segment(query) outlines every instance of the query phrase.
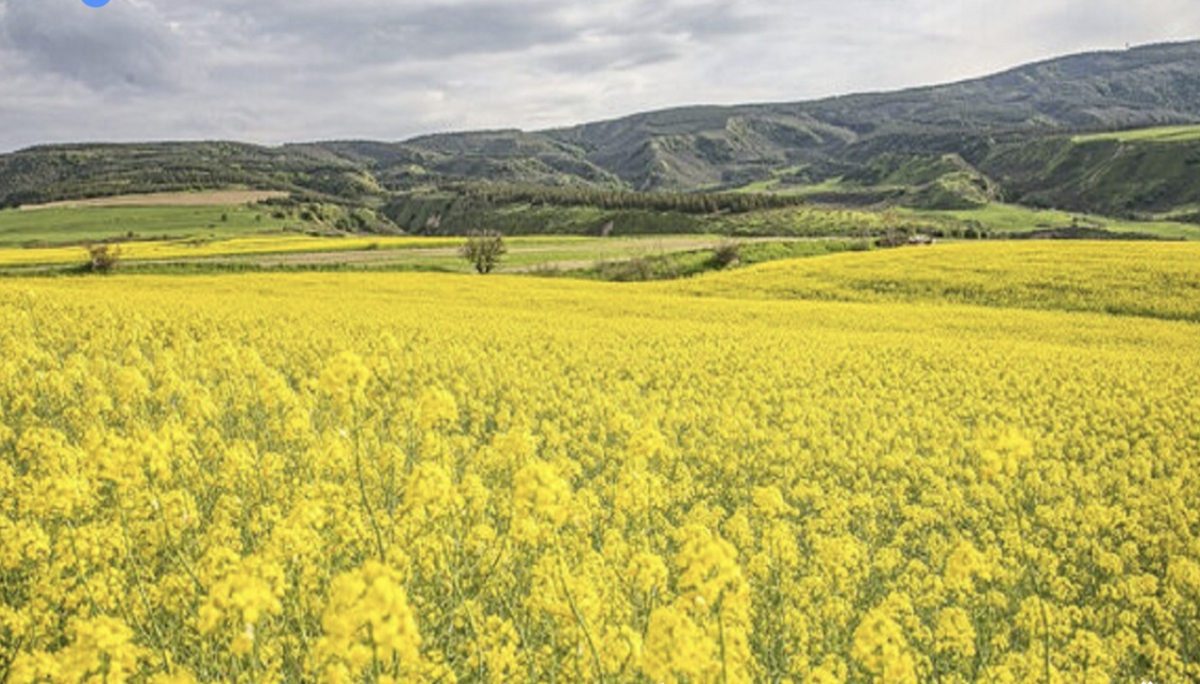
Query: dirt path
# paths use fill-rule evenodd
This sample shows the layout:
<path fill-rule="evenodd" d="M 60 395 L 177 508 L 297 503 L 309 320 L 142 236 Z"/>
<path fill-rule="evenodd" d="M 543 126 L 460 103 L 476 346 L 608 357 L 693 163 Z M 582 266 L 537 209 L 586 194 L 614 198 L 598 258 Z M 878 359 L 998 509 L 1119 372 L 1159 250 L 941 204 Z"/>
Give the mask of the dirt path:
<path fill-rule="evenodd" d="M 229 190 L 225 191 L 135 194 L 77 200 L 71 200 L 32 205 L 25 205 L 18 208 L 22 211 L 33 211 L 56 208 L 113 207 L 164 206 L 227 206 L 258 202 L 268 199 L 287 197 L 289 193 L 280 191 Z"/>

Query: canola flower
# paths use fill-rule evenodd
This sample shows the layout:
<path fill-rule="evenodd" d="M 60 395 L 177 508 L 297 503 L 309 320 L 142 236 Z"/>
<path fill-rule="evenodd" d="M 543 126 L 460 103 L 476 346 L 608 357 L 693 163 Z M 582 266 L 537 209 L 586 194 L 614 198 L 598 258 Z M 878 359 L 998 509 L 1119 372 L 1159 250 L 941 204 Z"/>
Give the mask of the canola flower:
<path fill-rule="evenodd" d="M 0 283 L 0 682 L 46 682 L 558 682 L 791 683 L 1196 681 L 1200 676 L 1200 361 L 1195 324 L 1137 317 L 912 303 L 837 303 L 684 296 L 662 288 L 496 277 L 345 273 L 23 280 Z"/>
<path fill-rule="evenodd" d="M 1035 241 L 1014 241 L 957 243 L 922 249 L 883 250 L 868 254 L 848 253 L 819 259 L 785 260 L 717 274 L 712 277 L 667 283 L 662 290 L 723 297 L 799 299 L 865 302 L 917 301 L 1050 310 L 1085 311 L 1200 322 L 1200 267 L 1200 244 L 1194 242 L 1138 243 L 1074 242 L 1048 247 Z"/>
<path fill-rule="evenodd" d="M 182 260 L 211 257 L 259 256 L 276 254 L 357 251 L 367 249 L 394 250 L 444 248 L 455 248 L 463 241 L 459 238 L 447 237 L 401 237 L 383 236 L 361 237 L 314 237 L 290 234 L 278 234 L 258 237 L 240 237 L 221 239 L 140 240 L 117 243 L 121 258 L 126 261 L 161 260 Z M 0 248 L 0 266 L 54 265 L 77 264 L 87 259 L 87 249 L 79 246 L 59 246 L 32 248 Z"/>

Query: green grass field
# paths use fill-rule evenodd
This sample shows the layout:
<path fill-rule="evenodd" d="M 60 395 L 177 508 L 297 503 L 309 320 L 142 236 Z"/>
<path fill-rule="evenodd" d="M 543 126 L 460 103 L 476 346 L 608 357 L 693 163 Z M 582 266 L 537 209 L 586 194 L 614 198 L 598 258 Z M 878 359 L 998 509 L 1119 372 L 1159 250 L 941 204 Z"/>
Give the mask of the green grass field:
<path fill-rule="evenodd" d="M 731 192 L 744 193 L 769 193 L 783 195 L 806 195 L 829 194 L 844 192 L 850 193 L 861 192 L 865 190 L 887 190 L 889 187 L 879 186 L 865 187 L 843 181 L 842 177 L 830 178 L 816 184 L 801 184 L 787 181 L 788 176 L 803 170 L 805 166 L 795 166 L 773 172 L 771 178 L 758 181 L 734 188 Z"/>
<path fill-rule="evenodd" d="M 787 194 L 802 194 L 807 191 L 812 192 L 835 190 L 840 188 L 840 178 L 830 179 L 819 185 L 801 185 L 789 183 L 785 180 L 790 176 L 797 174 L 805 169 L 807 165 L 797 165 L 790 167 L 772 170 L 771 177 L 743 185 L 729 190 L 738 193 L 764 193 Z"/>
<path fill-rule="evenodd" d="M 462 237 L 394 237 L 371 235 L 314 238 L 300 232 L 313 226 L 294 219 L 272 218 L 268 209 L 245 204 L 217 205 L 57 206 L 0 212 L 0 270 L 9 274 L 75 270 L 88 261 L 84 243 L 102 239 L 129 238 L 120 248 L 123 267 L 131 270 L 184 269 L 190 271 L 273 268 L 294 269 L 380 269 L 470 272 L 472 267 L 457 254 Z M 507 237 L 508 250 L 497 272 L 553 274 L 605 279 L 656 279 L 685 276 L 708 269 L 714 249 L 729 239 L 742 243 L 742 264 L 843 251 L 845 238 L 866 239 L 896 225 L 908 231 L 961 235 L 964 224 L 977 227 L 993 237 L 1074 226 L 1111 232 L 1149 234 L 1165 238 L 1200 240 L 1200 226 L 1169 221 L 1137 222 L 992 203 L 980 209 L 948 211 L 916 210 L 879 211 L 802 206 L 696 218 L 710 232 L 697 234 L 623 235 L 606 238 L 549 234 Z"/>
<path fill-rule="evenodd" d="M 0 246 L 21 246 L 31 244 L 68 244 L 120 237 L 144 239 L 209 237 L 222 238 L 301 227 L 297 221 L 272 218 L 269 212 L 244 205 L 227 206 L 119 206 L 51 207 L 32 210 L 0 210 Z"/>
<path fill-rule="evenodd" d="M 505 239 L 507 250 L 495 272 L 506 273 L 589 270 L 602 263 L 642 259 L 658 259 L 713 250 L 728 238 L 712 235 L 658 235 L 616 238 L 578 237 L 563 236 L 513 237 Z M 399 249 L 405 240 L 427 240 L 431 238 L 396 238 L 380 241 L 378 250 L 357 246 L 352 250 L 330 249 L 306 252 L 296 250 L 271 254 L 230 254 L 224 257 L 213 257 L 205 261 L 220 263 L 238 263 L 274 267 L 344 266 L 358 268 L 424 270 L 469 273 L 473 267 L 458 254 L 459 238 L 435 238 L 448 244 Z M 790 247 L 792 241 L 776 239 L 751 239 L 742 241 L 749 254 L 775 255 L 779 258 L 821 252 L 825 250 Z"/>
<path fill-rule="evenodd" d="M 1046 229 L 1064 229 L 1076 225 L 1118 233 L 1138 233 L 1173 239 L 1200 240 L 1200 226 L 1170 221 L 1133 221 L 1053 210 L 1044 210 L 999 203 L 992 203 L 978 209 L 962 210 L 901 210 L 902 215 L 926 219 L 965 222 L 976 222 L 992 234 L 1024 233 Z"/>
<path fill-rule="evenodd" d="M 470 272 L 473 267 L 457 254 L 463 238 L 407 236 L 310 237 L 294 233 L 223 239 L 130 242 L 120 246 L 122 268 L 144 270 L 169 269 L 179 264 L 191 271 L 248 268 L 357 268 Z M 664 259 L 710 251 L 729 239 L 718 235 L 658 235 L 611 238 L 564 236 L 521 236 L 506 238 L 507 252 L 496 271 L 513 273 L 551 270 L 567 272 L 590 269 L 602 263 L 638 259 Z M 47 248 L 0 248 L 0 271 L 11 273 L 69 270 L 88 260 L 86 249 L 78 245 Z M 746 262 L 810 255 L 830 251 L 822 244 L 828 241 L 779 238 L 741 238 Z"/>
<path fill-rule="evenodd" d="M 1200 140 L 1200 125 L 1191 125 L 1187 126 L 1172 126 L 1141 129 L 1084 135 L 1072 137 L 1073 142 L 1082 143 L 1101 141 L 1138 142 L 1158 142 L 1167 143 Z"/>

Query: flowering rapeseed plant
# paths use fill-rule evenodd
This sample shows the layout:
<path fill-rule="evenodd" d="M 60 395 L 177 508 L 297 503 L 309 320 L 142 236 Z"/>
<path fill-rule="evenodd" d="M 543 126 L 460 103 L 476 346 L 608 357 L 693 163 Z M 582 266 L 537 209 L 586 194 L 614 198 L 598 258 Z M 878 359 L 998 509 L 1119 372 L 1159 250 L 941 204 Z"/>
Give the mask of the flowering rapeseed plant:
<path fill-rule="evenodd" d="M 846 304 L 769 300 L 782 275 L 768 272 L 763 300 L 689 297 L 658 287 L 401 274 L 314 274 L 35 280 L 0 283 L 0 682 L 678 682 L 1035 682 L 1194 681 L 1200 678 L 1200 478 L 1200 361 L 1194 324 L 1136 317 L 906 303 Z M 1030 260 L 1019 283 L 1046 276 L 1044 260 Z M 1151 310 L 1173 298 L 1147 290 Z"/>

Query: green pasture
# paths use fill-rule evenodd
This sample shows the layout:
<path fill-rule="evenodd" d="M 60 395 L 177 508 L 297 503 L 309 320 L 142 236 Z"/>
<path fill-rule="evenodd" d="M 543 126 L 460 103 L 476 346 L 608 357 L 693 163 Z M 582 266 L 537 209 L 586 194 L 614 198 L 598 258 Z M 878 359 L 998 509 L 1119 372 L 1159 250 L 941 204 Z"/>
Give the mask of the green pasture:
<path fill-rule="evenodd" d="M 1024 233 L 1041 230 L 1060 229 L 1075 227 L 1092 228 L 1117 233 L 1138 233 L 1170 239 L 1200 240 L 1200 225 L 1196 225 L 1162 220 L 1154 221 L 1137 221 L 1054 210 L 1037 209 L 1002 203 L 992 203 L 976 209 L 960 210 L 900 210 L 902 215 L 929 220 L 977 224 L 993 235 Z"/>
<path fill-rule="evenodd" d="M 1187 125 L 1183 126 L 1168 126 L 1092 134 L 1076 136 L 1071 139 L 1076 143 L 1083 143 L 1099 141 L 1140 142 L 1157 142 L 1161 143 L 1182 142 L 1200 140 L 1200 125 Z"/>
<path fill-rule="evenodd" d="M 244 205 L 228 206 L 164 206 L 52 207 L 33 209 L 10 209 L 0 211 L 0 246 L 50 245 L 79 243 L 114 238 L 153 239 L 170 239 L 204 237 L 226 238 L 301 227 L 295 219 L 274 219 L 269 212 Z"/>
<path fill-rule="evenodd" d="M 547 269 L 569 271 L 590 269 L 601 263 L 637 259 L 653 259 L 703 251 L 708 252 L 730 239 L 717 235 L 656 235 L 616 238 L 582 237 L 512 237 L 505 240 L 507 252 L 501 259 L 496 272 L 535 272 Z M 234 262 L 285 267 L 293 266 L 342 265 L 360 268 L 387 268 L 409 270 L 428 270 L 467 273 L 473 267 L 459 255 L 457 247 L 360 250 L 353 252 L 325 252 L 319 255 L 298 253 L 220 257 L 204 260 L 211 262 Z M 791 245 L 789 240 L 748 239 L 738 241 L 751 254 L 771 254 L 772 245 Z M 789 247 L 783 249 L 775 248 L 779 258 L 817 252 L 817 248 Z"/>

